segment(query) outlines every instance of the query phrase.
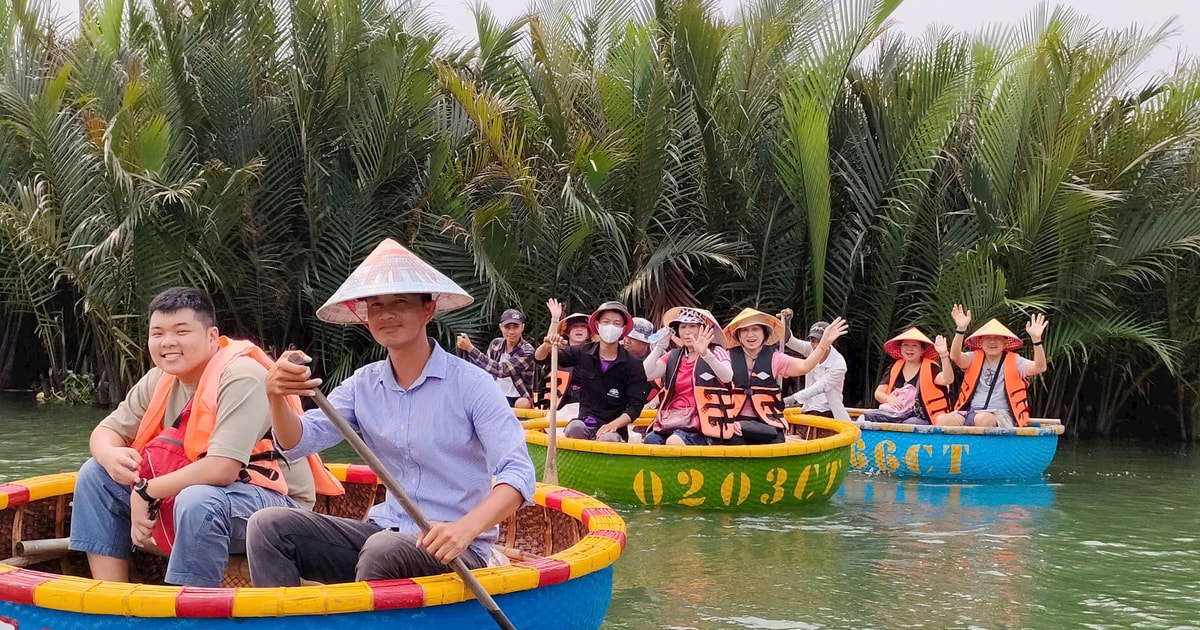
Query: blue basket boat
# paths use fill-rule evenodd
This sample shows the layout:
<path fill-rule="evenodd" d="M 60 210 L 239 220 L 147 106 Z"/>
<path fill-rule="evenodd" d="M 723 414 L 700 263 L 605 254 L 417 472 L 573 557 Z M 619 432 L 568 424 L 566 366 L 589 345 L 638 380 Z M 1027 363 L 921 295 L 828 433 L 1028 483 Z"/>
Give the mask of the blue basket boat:
<path fill-rule="evenodd" d="M 857 471 L 934 479 L 973 481 L 1038 477 L 1044 473 L 1057 451 L 1058 436 L 1065 430 L 1057 421 L 1032 419 L 1027 427 L 1004 428 L 986 427 L 945 427 L 895 424 L 854 420 L 861 431 L 861 437 L 852 447 L 851 468 Z"/>
<path fill-rule="evenodd" d="M 138 552 L 131 559 L 131 575 L 144 577 L 141 583 L 107 582 L 88 579 L 84 555 L 66 550 L 74 472 L 0 484 L 0 625 L 2 630 L 93 630 L 255 629 L 322 630 L 381 628 L 472 629 L 494 627 L 493 620 L 455 573 L 421 578 L 279 588 L 249 588 L 243 557 L 231 557 L 224 584 L 230 588 L 193 588 L 161 585 L 165 557 Z M 625 523 L 609 506 L 574 490 L 538 484 L 534 502 L 503 523 L 498 544 L 512 562 L 473 572 L 518 629 L 599 628 L 612 595 L 612 566 L 625 544 Z M 345 483 L 346 496 L 319 498 L 315 510 L 360 519 L 384 494 L 373 473 L 364 466 L 329 465 L 330 469 Z"/>

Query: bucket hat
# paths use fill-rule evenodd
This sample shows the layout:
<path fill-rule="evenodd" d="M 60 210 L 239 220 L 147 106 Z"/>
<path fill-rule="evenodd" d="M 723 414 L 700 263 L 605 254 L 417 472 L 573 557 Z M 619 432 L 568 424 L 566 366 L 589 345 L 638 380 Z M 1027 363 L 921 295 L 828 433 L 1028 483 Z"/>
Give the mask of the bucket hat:
<path fill-rule="evenodd" d="M 622 336 L 627 336 L 633 330 L 634 326 L 633 318 L 623 303 L 616 301 L 609 301 L 600 305 L 588 318 L 589 331 L 593 334 L 598 334 L 597 320 L 602 312 L 609 311 L 615 311 L 619 313 L 623 316 L 624 323 Z"/>

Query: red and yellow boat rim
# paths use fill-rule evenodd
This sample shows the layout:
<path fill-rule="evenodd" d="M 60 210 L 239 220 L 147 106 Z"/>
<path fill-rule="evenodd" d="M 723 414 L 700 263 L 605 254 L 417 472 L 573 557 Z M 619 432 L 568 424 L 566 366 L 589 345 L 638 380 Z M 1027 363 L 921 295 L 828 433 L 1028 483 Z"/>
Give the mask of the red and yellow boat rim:
<path fill-rule="evenodd" d="M 262 617 L 339 614 L 451 604 L 472 599 L 470 591 L 454 573 L 422 578 L 283 588 L 196 588 L 109 582 L 44 573 L 0 564 L 0 600 L 77 613 L 150 617 Z M 600 501 L 576 491 L 538 483 L 534 499 L 541 506 L 560 511 L 582 522 L 588 531 L 585 537 L 568 549 L 545 558 L 499 567 L 480 569 L 473 572 L 489 593 L 497 595 L 561 583 L 611 566 L 619 556 L 626 542 L 626 525 L 616 512 Z M 75 472 L 37 477 L 0 485 L 0 509 L 70 493 L 75 486 Z M 330 464 L 329 468 L 341 480 L 354 483 L 378 483 L 375 474 L 362 465 Z"/>

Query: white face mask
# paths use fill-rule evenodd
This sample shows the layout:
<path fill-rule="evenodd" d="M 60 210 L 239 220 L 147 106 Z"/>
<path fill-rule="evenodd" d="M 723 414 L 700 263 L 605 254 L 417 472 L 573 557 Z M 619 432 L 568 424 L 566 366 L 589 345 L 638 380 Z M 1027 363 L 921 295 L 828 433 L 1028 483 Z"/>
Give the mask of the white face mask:
<path fill-rule="evenodd" d="M 614 343 L 619 340 L 623 331 L 623 327 L 611 324 L 599 324 L 597 328 L 598 335 L 603 342 L 608 343 Z"/>

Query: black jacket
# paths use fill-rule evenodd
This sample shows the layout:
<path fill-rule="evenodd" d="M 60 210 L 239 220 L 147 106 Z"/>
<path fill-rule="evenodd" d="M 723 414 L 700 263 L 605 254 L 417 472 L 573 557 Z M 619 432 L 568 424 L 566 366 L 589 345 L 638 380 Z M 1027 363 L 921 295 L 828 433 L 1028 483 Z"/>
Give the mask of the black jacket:
<path fill-rule="evenodd" d="M 604 424 L 616 419 L 624 412 L 636 420 L 640 414 L 649 394 L 650 385 L 647 381 L 642 362 L 632 355 L 623 347 L 618 346 L 617 356 L 606 372 L 601 371 L 600 345 L 597 341 L 577 346 L 559 349 L 559 367 L 572 367 L 572 382 L 580 386 L 578 397 L 580 402 L 579 418 L 583 419 L 591 415 Z"/>

